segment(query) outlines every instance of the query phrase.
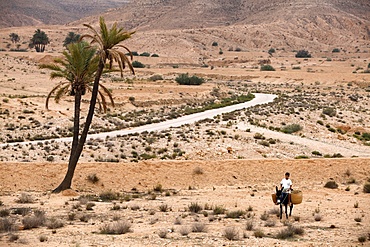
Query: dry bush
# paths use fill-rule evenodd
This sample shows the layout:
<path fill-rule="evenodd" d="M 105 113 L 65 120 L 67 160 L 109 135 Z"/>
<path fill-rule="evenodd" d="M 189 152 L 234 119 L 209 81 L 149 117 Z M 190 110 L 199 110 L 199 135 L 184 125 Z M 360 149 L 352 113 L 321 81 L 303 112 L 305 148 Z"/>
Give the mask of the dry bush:
<path fill-rule="evenodd" d="M 9 237 L 9 242 L 14 242 L 18 240 L 19 239 L 19 235 L 15 234 L 10 234 Z"/>
<path fill-rule="evenodd" d="M 174 224 L 177 225 L 182 225 L 182 221 L 181 217 L 177 217 L 175 220 Z"/>
<path fill-rule="evenodd" d="M 287 228 L 282 230 L 277 233 L 276 238 L 281 239 L 286 239 L 294 237 L 296 235 L 303 235 L 304 233 L 304 229 L 301 227 L 290 225 Z"/>
<path fill-rule="evenodd" d="M 234 227 L 226 227 L 224 231 L 224 235 L 226 239 L 231 240 L 238 240 L 240 236 L 239 235 L 239 231 Z"/>
<path fill-rule="evenodd" d="M 245 215 L 246 213 L 245 211 L 241 210 L 235 210 L 237 211 L 233 211 L 227 212 L 226 217 L 227 218 L 239 218 Z"/>
<path fill-rule="evenodd" d="M 100 228 L 100 232 L 103 234 L 124 234 L 130 232 L 131 224 L 130 222 L 123 220 L 124 221 L 119 221 L 111 223 L 106 224 Z"/>
<path fill-rule="evenodd" d="M 315 221 L 321 221 L 322 220 L 322 216 L 319 214 L 315 214 L 314 217 Z"/>
<path fill-rule="evenodd" d="M 265 225 L 263 226 L 268 227 L 272 227 L 276 225 L 276 221 L 274 220 L 268 219 L 265 223 Z"/>
<path fill-rule="evenodd" d="M 158 233 L 158 236 L 161 238 L 166 238 L 167 236 L 168 230 L 166 229 L 160 229 Z"/>
<path fill-rule="evenodd" d="M 40 235 L 39 237 L 39 241 L 42 242 L 46 242 L 48 239 L 46 235 Z"/>
<path fill-rule="evenodd" d="M 3 232 L 10 232 L 15 230 L 16 228 L 13 220 L 6 218 L 0 218 L 0 233 Z"/>
<path fill-rule="evenodd" d="M 366 193 L 370 193 L 370 183 L 365 183 L 365 184 L 363 188 L 363 192 Z"/>
<path fill-rule="evenodd" d="M 254 236 L 257 238 L 262 238 L 266 236 L 264 232 L 260 229 L 258 229 L 254 231 Z"/>
<path fill-rule="evenodd" d="M 40 210 L 36 210 L 34 213 L 34 215 L 23 218 L 22 222 L 24 229 L 28 229 L 37 228 L 44 225 L 45 221 L 46 221 L 45 212 Z"/>
<path fill-rule="evenodd" d="M 76 216 L 76 213 L 72 212 L 67 215 L 67 219 L 70 221 L 74 221 Z"/>
<path fill-rule="evenodd" d="M 130 209 L 134 211 L 141 209 L 140 208 L 140 206 L 136 204 L 132 204 L 131 206 L 130 204 Z"/>
<path fill-rule="evenodd" d="M 199 222 L 195 222 L 192 226 L 192 232 L 206 232 L 207 230 L 206 225 L 203 223 Z"/>
<path fill-rule="evenodd" d="M 179 232 L 182 236 L 186 236 L 191 232 L 189 227 L 187 226 L 182 226 L 181 228 L 180 226 Z"/>
<path fill-rule="evenodd" d="M 93 210 L 93 208 L 95 205 L 95 203 L 90 202 L 86 204 L 86 210 L 90 210 L 89 211 Z"/>
<path fill-rule="evenodd" d="M 119 198 L 119 194 L 111 191 L 107 191 L 105 192 L 101 192 L 99 196 L 101 200 L 106 202 L 107 201 L 111 201 L 120 199 Z"/>
<path fill-rule="evenodd" d="M 216 205 L 213 210 L 213 214 L 216 215 L 223 214 L 227 211 L 226 210 L 223 205 Z"/>
<path fill-rule="evenodd" d="M 358 240 L 360 243 L 364 243 L 366 240 L 366 236 L 360 236 L 359 238 L 358 236 Z"/>
<path fill-rule="evenodd" d="M 33 197 L 29 194 L 25 193 L 21 193 L 21 194 L 16 202 L 24 204 L 27 203 L 33 203 L 34 201 Z"/>
<path fill-rule="evenodd" d="M 253 220 L 248 220 L 246 224 L 246 230 L 248 231 L 252 231 L 254 228 L 254 224 Z"/>
<path fill-rule="evenodd" d="M 273 208 L 269 210 L 268 213 L 270 215 L 274 215 L 279 216 L 280 214 L 279 208 Z"/>
<path fill-rule="evenodd" d="M 167 212 L 169 208 L 167 204 L 162 204 L 159 206 L 159 210 L 162 212 Z"/>
<path fill-rule="evenodd" d="M 193 174 L 197 175 L 201 175 L 205 173 L 204 172 L 202 168 L 198 166 L 194 168 L 193 173 Z"/>
<path fill-rule="evenodd" d="M 3 209 L 1 210 L 0 211 L 0 217 L 6 217 L 10 215 L 10 210 L 8 209 Z"/>
<path fill-rule="evenodd" d="M 91 218 L 92 217 L 88 214 L 82 214 L 79 218 L 81 222 L 83 222 L 87 223 Z"/>
<path fill-rule="evenodd" d="M 55 218 L 51 218 L 49 219 L 48 219 L 46 223 L 46 227 L 49 229 L 56 229 L 60 228 L 64 226 L 64 223 L 59 219 Z"/>
<path fill-rule="evenodd" d="M 361 217 L 357 217 L 353 219 L 357 222 L 361 222 L 362 220 L 362 218 Z"/>
<path fill-rule="evenodd" d="M 265 221 L 269 218 L 269 214 L 265 211 L 260 217 L 261 220 Z"/>
<path fill-rule="evenodd" d="M 92 183 L 95 184 L 99 181 L 99 179 L 95 173 L 94 174 L 90 174 L 87 176 L 87 180 Z"/>
<path fill-rule="evenodd" d="M 326 188 L 334 189 L 338 188 L 338 184 L 334 181 L 330 180 L 332 181 L 328 181 L 324 186 Z"/>
<path fill-rule="evenodd" d="M 203 209 L 201 205 L 196 202 L 195 203 L 191 203 L 188 207 L 189 211 L 194 213 L 198 213 L 199 212 Z"/>

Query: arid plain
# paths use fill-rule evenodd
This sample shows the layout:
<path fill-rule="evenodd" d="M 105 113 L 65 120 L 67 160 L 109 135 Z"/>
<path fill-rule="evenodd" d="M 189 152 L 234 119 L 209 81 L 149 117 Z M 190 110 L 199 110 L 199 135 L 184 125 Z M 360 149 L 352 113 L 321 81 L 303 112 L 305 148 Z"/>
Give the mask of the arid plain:
<path fill-rule="evenodd" d="M 134 56 L 134 60 L 143 63 L 146 67 L 135 69 L 136 75 L 112 73 L 104 76 L 102 83 L 112 91 L 116 105 L 105 114 L 96 112 L 90 133 L 97 133 L 130 128 L 181 117 L 193 111 L 238 95 L 252 93 L 267 93 L 279 96 L 272 103 L 255 106 L 179 127 L 166 130 L 88 140 L 77 168 L 72 189 L 56 195 L 49 192 L 62 180 L 66 170 L 70 143 L 59 142 L 52 139 L 71 136 L 73 102 L 71 97 L 66 97 L 57 105 L 52 99 L 49 110 L 45 110 L 45 100 L 48 93 L 59 80 L 49 80 L 50 71 L 38 68 L 39 64 L 53 62 L 63 49 L 62 43 L 68 31 L 87 32 L 77 21 L 68 25 L 38 26 L 53 39 L 45 53 L 9 51 L 13 47 L 8 37 L 11 32 L 17 32 L 24 42 L 30 39 L 36 27 L 14 27 L 0 29 L 1 48 L 0 57 L 0 215 L 0 246 L 274 246 L 356 246 L 369 244 L 370 224 L 369 193 L 370 173 L 370 106 L 369 41 L 365 38 L 342 45 L 307 42 L 298 38 L 288 37 L 294 48 L 285 44 L 282 39 L 271 45 L 255 42 L 254 46 L 232 39 L 233 30 L 251 29 L 263 32 L 266 26 L 237 26 L 184 29 L 148 30 L 141 28 L 127 43 L 131 50 L 158 56 Z M 278 207 L 271 201 L 271 195 L 286 171 L 291 171 L 294 189 L 303 191 L 303 203 L 294 206 L 292 218 L 281 220 L 276 216 Z M 199 86 L 178 85 L 174 79 L 184 72 L 204 78 L 206 82 Z M 121 235 L 102 234 L 108 226 L 124 228 L 128 232 Z M 296 58 L 295 54 L 300 48 L 306 49 L 312 54 L 312 58 Z M 87 111 L 89 95 L 85 95 L 82 107 L 83 117 Z M 276 71 L 260 71 L 264 64 L 271 65 Z M 34 223 L 39 227 L 30 229 L 28 222 Z M 293 125 L 300 126 L 299 130 L 291 131 Z M 21 42 L 20 48 L 26 48 L 27 44 Z M 16 143 L 34 141 L 28 144 Z"/>

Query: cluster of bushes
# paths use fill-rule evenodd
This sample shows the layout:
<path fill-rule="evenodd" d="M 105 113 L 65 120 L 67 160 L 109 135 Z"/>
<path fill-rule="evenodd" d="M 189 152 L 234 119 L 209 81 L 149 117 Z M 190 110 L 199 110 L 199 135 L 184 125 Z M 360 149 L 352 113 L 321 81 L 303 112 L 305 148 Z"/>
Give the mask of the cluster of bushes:
<path fill-rule="evenodd" d="M 159 55 L 154 53 L 152 54 L 151 54 L 148 52 L 144 52 L 139 54 L 137 51 L 133 51 L 130 53 L 134 56 L 138 56 L 151 57 L 159 57 Z M 130 55 L 128 52 L 126 55 Z"/>
<path fill-rule="evenodd" d="M 296 53 L 295 57 L 298 58 L 311 58 L 311 55 L 308 51 L 304 50 L 300 50 Z"/>
<path fill-rule="evenodd" d="M 200 85 L 204 83 L 205 82 L 204 78 L 199 77 L 194 75 L 190 77 L 187 72 L 186 74 L 182 74 L 178 76 L 175 80 L 178 84 L 183 85 Z"/>

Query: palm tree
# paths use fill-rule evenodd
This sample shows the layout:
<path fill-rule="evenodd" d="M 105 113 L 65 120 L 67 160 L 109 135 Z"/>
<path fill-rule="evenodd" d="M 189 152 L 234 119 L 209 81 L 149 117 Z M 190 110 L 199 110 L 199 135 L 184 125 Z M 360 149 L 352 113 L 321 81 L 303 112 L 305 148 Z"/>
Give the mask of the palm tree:
<path fill-rule="evenodd" d="M 100 83 L 99 82 L 107 62 L 109 62 L 109 69 L 112 69 L 113 62 L 117 62 L 122 78 L 123 76 L 123 70 L 127 64 L 130 70 L 134 75 L 134 70 L 129 59 L 119 48 L 122 48 L 129 52 L 132 61 L 133 57 L 131 52 L 126 46 L 118 44 L 132 36 L 133 32 L 125 32 L 122 28 L 118 28 L 115 22 L 109 30 L 103 17 L 100 17 L 100 28 L 98 31 L 88 24 L 83 24 L 93 33 L 91 34 L 82 35 L 81 39 L 91 39 L 90 45 L 97 45 L 97 56 L 99 60 L 95 76 L 91 97 L 89 110 L 86 121 L 77 145 L 69 161 L 67 172 L 61 184 L 52 192 L 57 193 L 70 188 L 77 163 L 82 152 L 93 117 L 96 103 L 98 96 Z"/>
<path fill-rule="evenodd" d="M 44 31 L 42 31 L 39 29 L 37 29 L 34 34 L 31 40 L 30 41 L 29 47 L 31 48 L 35 47 L 37 53 L 38 52 L 44 52 L 45 48 L 46 45 L 50 43 L 49 39 L 47 35 Z"/>
<path fill-rule="evenodd" d="M 42 64 L 38 67 L 49 69 L 53 71 L 50 75 L 51 79 L 62 78 L 66 80 L 56 85 L 49 93 L 46 100 L 46 108 L 48 109 L 50 97 L 55 94 L 55 101 L 58 103 L 62 96 L 70 95 L 75 97 L 74 101 L 75 105 L 74 112 L 74 120 L 73 137 L 70 160 L 76 149 L 78 141 L 79 132 L 80 108 L 82 97 L 87 91 L 92 91 L 92 85 L 99 61 L 99 57 L 95 56 L 97 50 L 89 47 L 89 43 L 83 42 L 74 43 L 67 46 L 67 51 L 63 52 L 64 59 L 58 58 L 54 60 L 55 64 Z M 109 97 L 110 102 L 114 107 L 114 102 L 111 94 L 108 89 L 101 85 L 102 91 L 99 92 L 100 99 L 99 100 L 100 107 L 106 111 L 107 107 L 106 97 Z"/>
<path fill-rule="evenodd" d="M 63 46 L 66 46 L 71 43 L 75 43 L 79 41 L 80 39 L 80 35 L 73 32 L 69 32 L 65 39 L 63 43 Z"/>

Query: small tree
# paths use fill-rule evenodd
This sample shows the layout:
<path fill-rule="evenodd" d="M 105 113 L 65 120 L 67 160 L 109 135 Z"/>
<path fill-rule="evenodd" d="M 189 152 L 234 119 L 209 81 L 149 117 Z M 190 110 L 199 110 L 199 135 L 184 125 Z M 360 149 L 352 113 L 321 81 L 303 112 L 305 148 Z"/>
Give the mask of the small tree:
<path fill-rule="evenodd" d="M 73 32 L 69 32 L 65 39 L 63 43 L 63 47 L 64 45 L 65 47 L 69 44 L 71 43 L 75 43 L 79 41 L 80 37 L 80 35 Z"/>
<path fill-rule="evenodd" d="M 37 29 L 34 34 L 31 40 L 30 41 L 29 47 L 32 48 L 34 47 L 36 50 L 36 52 L 44 52 L 45 48 L 46 45 L 50 43 L 49 39 L 45 32 L 40 30 L 41 29 Z"/>
<path fill-rule="evenodd" d="M 311 58 L 311 54 L 309 54 L 309 52 L 305 50 L 300 50 L 296 53 L 295 57 L 298 58 Z"/>
<path fill-rule="evenodd" d="M 20 39 L 19 35 L 15 33 L 11 33 L 9 36 L 13 44 L 14 45 L 20 41 Z"/>

